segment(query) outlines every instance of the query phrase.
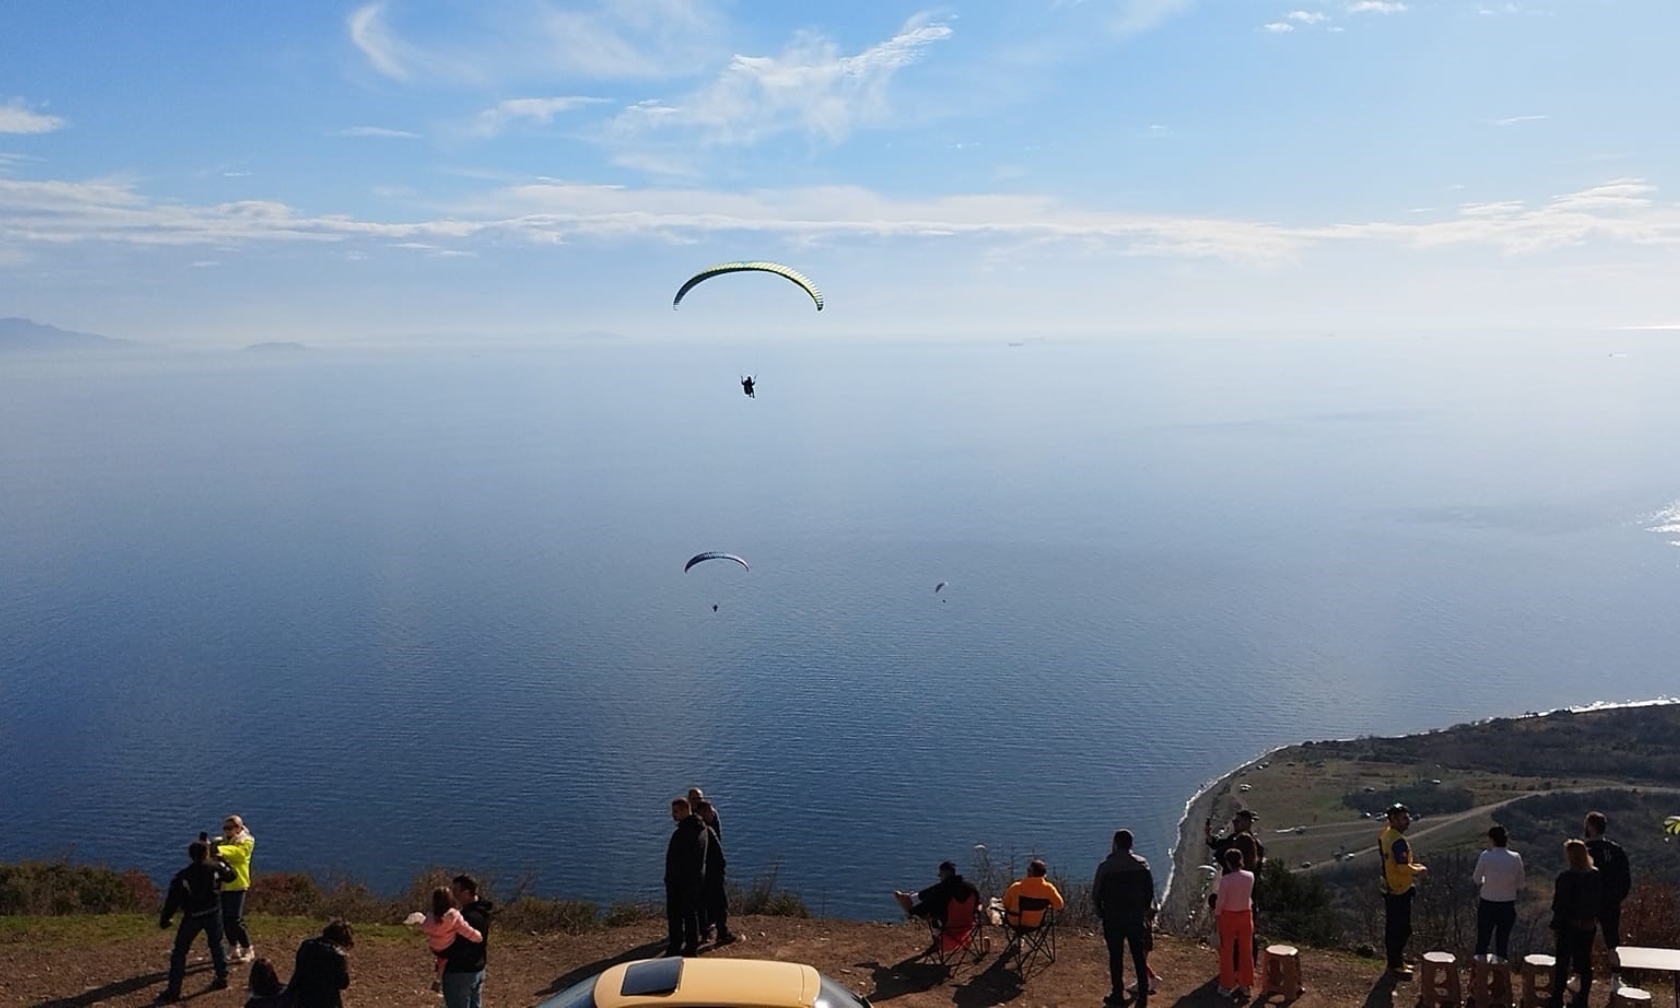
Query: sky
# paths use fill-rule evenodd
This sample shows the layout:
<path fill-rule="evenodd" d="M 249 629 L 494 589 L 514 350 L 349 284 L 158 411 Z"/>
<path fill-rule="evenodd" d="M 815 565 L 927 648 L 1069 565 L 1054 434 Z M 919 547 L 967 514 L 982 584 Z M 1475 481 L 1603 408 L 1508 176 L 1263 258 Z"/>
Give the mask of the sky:
<path fill-rule="evenodd" d="M 115 4 L 60 0 L 0 8 L 0 312 L 65 328 L 182 346 L 236 346 L 268 340 L 380 345 L 470 341 L 559 342 L 610 333 L 634 339 L 1013 336 L 1586 329 L 1680 325 L 1679 4 L 1669 0 L 1006 0 L 938 5 L 697 0 L 561 0 Z M 738 258 L 787 262 L 824 289 L 824 312 L 776 277 L 736 275 L 707 282 L 671 312 L 674 290 L 701 267 Z"/>

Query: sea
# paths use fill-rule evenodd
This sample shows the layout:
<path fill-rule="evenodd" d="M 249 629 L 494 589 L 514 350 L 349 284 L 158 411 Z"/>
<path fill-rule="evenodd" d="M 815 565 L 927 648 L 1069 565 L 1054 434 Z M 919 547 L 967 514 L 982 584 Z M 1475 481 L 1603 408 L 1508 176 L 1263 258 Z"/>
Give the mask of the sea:
<path fill-rule="evenodd" d="M 1380 335 L 768 339 L 727 343 L 572 340 L 541 346 L 310 347 L 292 352 L 158 351 L 119 358 L 0 358 L 0 861 L 62 857 L 169 876 L 196 834 L 237 811 L 257 835 L 255 870 L 358 879 L 393 895 L 431 867 L 474 870 L 499 890 L 613 902 L 659 899 L 671 798 L 698 784 L 718 804 L 732 879 L 775 879 L 816 913 L 869 920 L 896 916 L 890 890 L 930 884 L 940 860 L 1013 868 L 1042 855 L 1058 876 L 1084 881 L 1124 825 L 1163 881 L 1184 803 L 1208 781 L 1273 746 L 1309 739 L 1412 733 L 1490 717 L 1675 694 L 1680 643 L 1680 333 L 1384 334 Z M 689 557 L 716 549 L 748 562 L 707 561 L 684 573 Z"/>

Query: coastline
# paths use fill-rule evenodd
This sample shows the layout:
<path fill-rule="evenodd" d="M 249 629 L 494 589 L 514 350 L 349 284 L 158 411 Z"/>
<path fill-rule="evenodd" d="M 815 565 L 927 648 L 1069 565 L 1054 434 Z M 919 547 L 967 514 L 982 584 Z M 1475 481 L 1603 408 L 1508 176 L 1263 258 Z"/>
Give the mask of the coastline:
<path fill-rule="evenodd" d="M 1362 740 L 1398 740 L 1447 735 L 1461 730 L 1481 728 L 1499 722 L 1538 722 L 1557 715 L 1592 715 L 1680 705 L 1680 699 L 1667 695 L 1633 701 L 1598 701 L 1511 716 L 1491 716 L 1442 727 L 1395 735 L 1363 735 L 1355 738 L 1306 740 L 1276 746 L 1245 760 L 1202 786 L 1185 804 L 1168 862 L 1169 868 L 1160 903 L 1161 925 L 1183 935 L 1202 923 L 1198 866 L 1205 863 L 1202 823 L 1210 817 L 1221 831 L 1238 808 L 1252 807 L 1240 788 L 1239 779 L 1264 768 L 1268 771 L 1255 781 L 1262 791 L 1272 775 L 1290 770 L 1269 768 L 1277 759 L 1322 761 L 1312 748 L 1319 745 L 1330 746 Z M 1284 809 L 1266 808 L 1267 824 L 1280 834 L 1289 830 L 1275 830 L 1275 824 L 1289 821 L 1308 822 L 1304 815 L 1294 820 Z M 1357 819 L 1351 818 L 1343 826 L 1374 834 Z M 1320 836 L 1336 828 L 1324 829 L 1315 824 L 1312 831 Z M 1275 848 L 1281 843 L 1279 836 L 1265 837 Z M 1298 826 L 1293 832 L 1303 832 L 1305 827 Z M 1263 837 L 1269 831 L 1257 830 Z"/>
<path fill-rule="evenodd" d="M 1225 773 L 1206 782 L 1185 804 L 1168 862 L 1168 874 L 1163 888 L 1159 912 L 1162 926 L 1182 935 L 1198 920 L 1202 893 L 1197 883 L 1198 866 L 1205 863 L 1202 824 L 1211 816 L 1218 824 L 1228 820 L 1242 804 L 1230 799 L 1236 779 L 1258 764 L 1269 761 L 1273 756 L 1302 742 L 1273 747 L 1240 763 Z"/>

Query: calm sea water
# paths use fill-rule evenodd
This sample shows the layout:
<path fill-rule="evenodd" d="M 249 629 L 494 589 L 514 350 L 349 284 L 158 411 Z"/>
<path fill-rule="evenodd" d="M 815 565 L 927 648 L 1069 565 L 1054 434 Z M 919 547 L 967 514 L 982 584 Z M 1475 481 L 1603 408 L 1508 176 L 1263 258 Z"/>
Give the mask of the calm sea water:
<path fill-rule="evenodd" d="M 237 810 L 259 835 L 258 869 L 344 870 L 393 891 L 426 866 L 467 866 L 556 893 L 608 901 L 658 893 L 670 797 L 697 782 L 719 801 L 734 876 L 770 869 L 825 913 L 887 918 L 890 888 L 928 882 L 938 860 L 1045 854 L 1056 870 L 1083 879 L 1123 824 L 1162 868 L 1184 801 L 1206 780 L 1267 747 L 1306 738 L 1408 732 L 1486 716 L 1675 693 L 1680 553 L 1670 542 L 1680 490 L 1680 351 L 1659 336 L 1383 339 L 686 345 L 592 344 L 543 351 L 239 354 L 102 364 L 0 361 L 0 859 L 68 855 L 167 874 L 188 839 Z M 753 569 L 715 563 L 682 573 L 685 558 L 708 548 L 742 553 Z M 756 401 L 734 383 L 746 370 L 761 376 Z"/>

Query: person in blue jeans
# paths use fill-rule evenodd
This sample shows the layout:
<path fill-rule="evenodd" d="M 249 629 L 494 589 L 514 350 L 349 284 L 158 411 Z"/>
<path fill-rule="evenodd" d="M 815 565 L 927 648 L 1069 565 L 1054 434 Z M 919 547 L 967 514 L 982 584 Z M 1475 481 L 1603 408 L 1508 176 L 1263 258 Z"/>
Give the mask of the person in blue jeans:
<path fill-rule="evenodd" d="M 446 1008 L 481 1008 L 481 995 L 487 964 L 487 948 L 494 903 L 480 897 L 477 883 L 470 875 L 461 874 L 451 880 L 451 890 L 466 921 L 482 935 L 482 941 L 471 941 L 459 934 L 445 953 L 447 959 L 442 977 L 442 995 Z"/>
<path fill-rule="evenodd" d="M 159 929 L 168 929 L 177 911 L 182 915 L 171 954 L 166 990 L 159 999 L 160 1004 L 180 1001 L 188 951 L 200 932 L 207 936 L 215 975 L 210 990 L 225 989 L 228 985 L 228 965 L 224 949 L 220 893 L 221 885 L 236 878 L 234 870 L 223 862 L 210 860 L 210 845 L 201 839 L 188 845 L 189 865 L 173 875 L 159 919 Z"/>

